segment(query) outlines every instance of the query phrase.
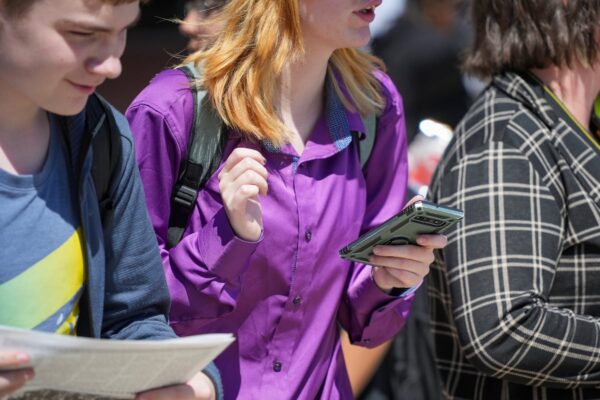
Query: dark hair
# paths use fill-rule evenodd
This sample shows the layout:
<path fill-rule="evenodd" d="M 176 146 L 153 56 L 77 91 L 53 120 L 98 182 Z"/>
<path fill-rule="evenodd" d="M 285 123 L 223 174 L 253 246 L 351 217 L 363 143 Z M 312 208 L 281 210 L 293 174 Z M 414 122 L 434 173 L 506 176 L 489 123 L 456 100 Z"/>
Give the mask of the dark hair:
<path fill-rule="evenodd" d="M 14 16 L 16 17 L 24 15 L 37 0 L 0 0 L 3 4 L 3 6 L 8 15 Z M 138 0 L 99 0 L 112 5 L 116 5 L 132 3 Z M 140 0 L 142 4 L 149 0 Z"/>
<path fill-rule="evenodd" d="M 598 34 L 600 30 L 600 0 L 472 0 L 471 12 L 475 33 L 474 42 L 467 56 L 464 66 L 466 71 L 483 78 L 487 78 L 507 70 L 525 71 L 534 68 L 542 68 L 554 65 L 560 67 L 571 66 L 574 57 L 579 57 L 581 61 L 591 64 L 596 63 L 599 51 Z"/>

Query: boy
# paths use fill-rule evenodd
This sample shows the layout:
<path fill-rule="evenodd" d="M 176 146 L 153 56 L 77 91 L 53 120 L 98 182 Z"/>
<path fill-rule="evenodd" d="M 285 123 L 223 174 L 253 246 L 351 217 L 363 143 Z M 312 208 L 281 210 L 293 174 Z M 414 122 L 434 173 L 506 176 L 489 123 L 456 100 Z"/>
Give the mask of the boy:
<path fill-rule="evenodd" d="M 124 50 L 127 30 L 139 16 L 139 0 L 0 0 L 0 169 L 0 247 L 2 251 L 0 274 L 0 324 L 73 335 L 121 339 L 161 339 L 175 337 L 166 320 L 169 298 L 154 236 L 147 215 L 127 125 L 122 115 L 114 115 L 120 134 L 121 153 L 109 183 L 108 191 L 112 207 L 111 216 L 102 222 L 91 173 L 92 151 L 84 152 L 80 145 L 90 133 L 82 118 L 89 97 L 104 80 L 117 78 L 121 71 L 120 58 Z M 167 398 L 214 399 L 220 382 L 216 369 L 211 366 L 186 384 L 139 394 L 139 399 Z M 28 362 L 28 355 L 0 349 L 0 367 L 18 371 L 0 373 L 0 397 L 9 394 L 23 385 L 35 372 L 29 369 L 17 370 Z M 79 156 L 82 162 L 74 165 Z"/>

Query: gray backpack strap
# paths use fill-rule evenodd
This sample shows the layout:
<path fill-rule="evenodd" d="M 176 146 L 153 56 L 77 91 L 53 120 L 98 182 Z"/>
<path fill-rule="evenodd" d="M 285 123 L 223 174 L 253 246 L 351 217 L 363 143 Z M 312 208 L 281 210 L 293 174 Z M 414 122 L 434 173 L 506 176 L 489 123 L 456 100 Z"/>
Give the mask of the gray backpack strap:
<path fill-rule="evenodd" d="M 89 97 L 84 111 L 77 115 L 68 117 L 59 117 L 68 150 L 68 156 L 79 183 L 82 177 L 80 175 L 87 152 L 91 147 L 93 155 L 91 172 L 96 192 L 103 227 L 106 229 L 112 218 L 113 212 L 113 204 L 110 195 L 110 185 L 122 152 L 120 136 L 120 132 L 117 126 L 111 105 L 99 94 L 95 93 Z M 84 134 L 80 135 L 83 129 Z"/>
<path fill-rule="evenodd" d="M 372 152 L 374 145 L 377 133 L 377 124 L 378 120 L 376 114 L 372 113 L 362 118 L 363 123 L 365 127 L 365 131 L 366 137 L 362 140 L 358 140 L 360 162 L 363 169 L 368 161 Z"/>
<path fill-rule="evenodd" d="M 219 166 L 222 159 L 227 137 L 227 133 L 222 121 L 213 108 L 205 90 L 193 86 L 192 90 L 194 101 L 194 118 L 188 147 L 187 158 L 181 163 L 179 177 L 173 188 L 171 203 L 171 209 L 167 239 L 167 247 L 172 248 L 180 242 L 196 203 L 198 193 Z M 200 78 L 200 73 L 192 63 L 180 68 L 187 76 L 191 85 Z"/>

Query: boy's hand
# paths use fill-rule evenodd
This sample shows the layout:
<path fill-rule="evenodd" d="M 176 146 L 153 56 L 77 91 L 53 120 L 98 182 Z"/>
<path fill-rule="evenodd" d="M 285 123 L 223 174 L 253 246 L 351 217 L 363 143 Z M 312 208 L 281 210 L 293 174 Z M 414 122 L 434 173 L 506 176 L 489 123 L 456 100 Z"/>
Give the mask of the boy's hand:
<path fill-rule="evenodd" d="M 153 390 L 138 394 L 134 400 L 216 400 L 216 391 L 213 383 L 209 377 L 201 372 L 184 384 Z"/>
<path fill-rule="evenodd" d="M 34 373 L 32 368 L 22 368 L 29 363 L 30 359 L 28 355 L 23 353 L 4 350 L 0 350 L 0 369 L 9 371 L 0 371 L 0 398 L 4 398 L 20 388 L 28 381 L 33 378 Z"/>

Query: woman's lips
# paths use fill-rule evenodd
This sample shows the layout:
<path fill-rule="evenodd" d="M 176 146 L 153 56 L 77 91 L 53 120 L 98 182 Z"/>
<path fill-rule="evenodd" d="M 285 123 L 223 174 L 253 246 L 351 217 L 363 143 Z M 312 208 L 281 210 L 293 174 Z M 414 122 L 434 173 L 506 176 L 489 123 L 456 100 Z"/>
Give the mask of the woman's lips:
<path fill-rule="evenodd" d="M 357 11 L 354 12 L 355 16 L 356 15 L 364 21 L 368 23 L 374 22 L 373 21 L 375 17 L 375 7 L 373 6 Z"/>

